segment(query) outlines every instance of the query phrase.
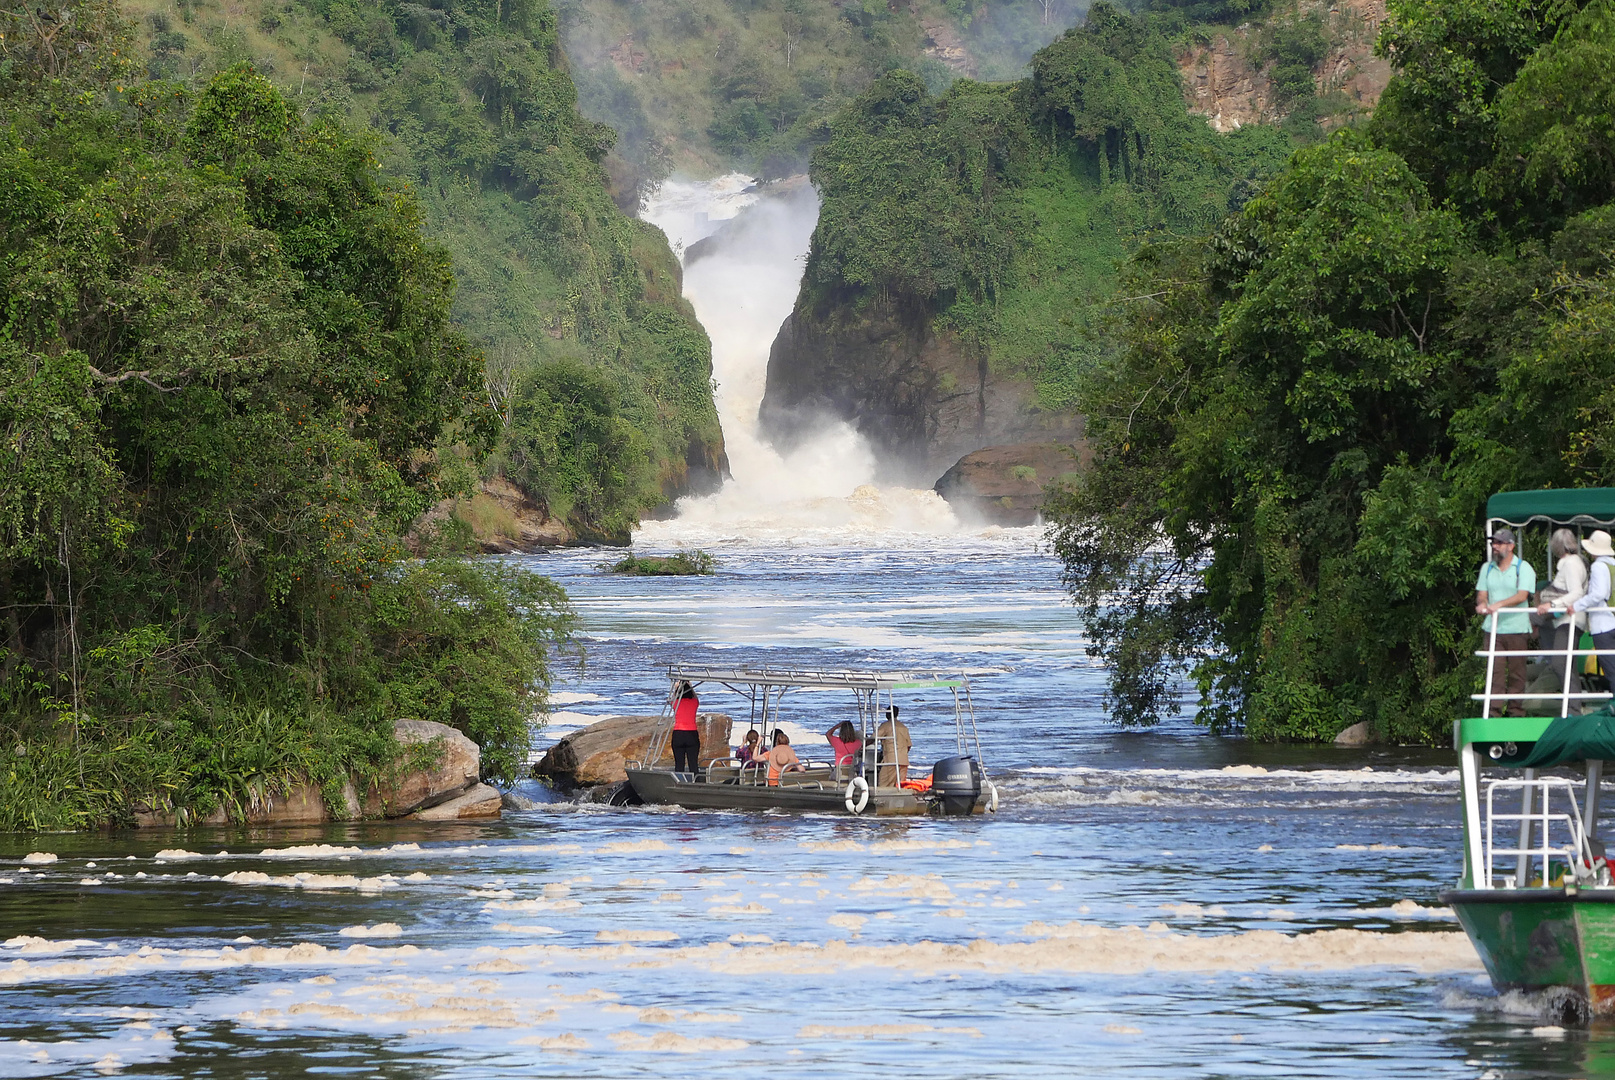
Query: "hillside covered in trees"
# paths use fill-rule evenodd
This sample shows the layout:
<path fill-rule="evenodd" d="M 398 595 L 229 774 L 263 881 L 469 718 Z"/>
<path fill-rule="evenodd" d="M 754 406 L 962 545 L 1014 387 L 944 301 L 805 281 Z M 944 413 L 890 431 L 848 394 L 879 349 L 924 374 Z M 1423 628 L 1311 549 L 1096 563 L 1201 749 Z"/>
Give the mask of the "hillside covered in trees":
<path fill-rule="evenodd" d="M 898 68 L 914 72 L 936 93 L 961 76 L 1007 81 L 1021 77 L 1031 55 L 1082 16 L 1087 0 L 911 0 L 826 3 L 814 0 L 564 0 L 557 7 L 584 114 L 614 127 L 622 138 L 607 160 L 621 204 L 630 207 L 637 195 L 675 169 L 699 175 L 739 167 L 770 178 L 805 170 L 810 152 L 828 136 L 827 120 L 881 75 Z"/>
<path fill-rule="evenodd" d="M 1034 55 L 1029 77 L 1016 83 L 955 82 L 940 96 L 906 70 L 884 76 L 830 123 L 830 138 L 814 155 L 813 177 L 824 201 L 800 295 L 771 360 L 763 420 L 776 439 L 787 441 L 826 412 L 856 424 L 881 451 L 890 471 L 927 486 L 963 453 L 984 445 L 1069 437 L 1079 378 L 1105 350 L 1118 263 L 1149 236 L 1207 230 L 1282 165 L 1298 136 L 1276 125 L 1255 125 L 1221 136 L 1189 109 L 1163 24 L 1099 3 L 1084 23 Z"/>
<path fill-rule="evenodd" d="M 392 113 L 404 135 L 354 123 L 349 110 L 307 100 L 262 73 L 275 58 L 237 59 L 222 28 L 205 58 L 176 27 L 208 23 L 131 22 L 111 3 L 9 13 L 0 46 L 0 556 L 0 828 L 58 828 L 127 820 L 136 804 L 185 818 L 245 807 L 297 774 L 333 789 L 393 767 L 392 721 L 404 715 L 447 722 L 478 741 L 490 776 L 512 779 L 572 617 L 565 595 L 549 581 L 504 566 L 433 556 L 462 550 L 463 526 L 418 527 L 425 511 L 468 492 L 490 459 L 589 528 L 625 529 L 706 430 L 714 438 L 705 337 L 677 296 L 677 272 L 661 235 L 618 214 L 596 164 L 607 134 L 577 118 L 542 8 L 462 10 L 462 24 L 508 30 L 463 36 L 487 81 L 481 107 L 463 85 L 428 80 L 460 119 L 418 106 L 463 136 L 460 173 L 449 170 L 440 125 L 409 130 L 405 105 Z M 475 253 L 486 271 L 525 266 L 537 304 L 480 317 L 478 304 L 523 297 L 509 285 L 456 300 L 454 243 L 498 221 L 510 229 L 505 246 Z M 491 348 L 531 344 L 499 381 L 488 379 L 479 337 Z M 536 343 L 499 338 L 501 327 L 533 328 Z M 143 56 L 136 37 L 154 32 L 153 50 Z"/>
<path fill-rule="evenodd" d="M 1471 596 L 1485 498 L 1499 490 L 1615 484 L 1615 438 L 1610 399 L 1615 364 L 1615 8 L 1606 0 L 1550 6 L 1400 0 L 1378 44 L 1396 71 L 1370 123 L 1303 150 L 1222 222 L 1192 238 L 1150 242 L 1127 265 L 1117 304 L 1117 350 L 1083 372 L 1074 389 L 1096 457 L 1091 473 L 1057 500 L 1055 535 L 1070 585 L 1096 631 L 1119 722 L 1148 725 L 1176 707 L 1176 681 L 1186 672 L 1199 688 L 1201 722 L 1261 739 L 1322 739 L 1365 719 L 1390 741 L 1443 741 L 1480 677 Z"/>
<path fill-rule="evenodd" d="M 455 280 L 452 319 L 487 358 L 491 398 L 505 425 L 485 472 L 509 478 L 574 538 L 623 541 L 641 514 L 686 491 L 714 487 L 726 467 L 710 384 L 710 345 L 681 294 L 679 268 L 660 232 L 620 211 L 609 198 L 601 162 L 617 140 L 613 130 L 580 117 L 554 10 L 540 0 L 402 5 L 375 0 L 273 0 L 248 6 L 233 0 L 130 0 L 125 6 L 148 77 L 193 87 L 234 64 L 246 63 L 280 88 L 300 117 L 333 119 L 375 133 L 373 149 L 383 174 L 408 189 L 420 208 L 423 232 L 448 251 Z M 497 505 L 481 494 L 459 506 L 459 515 L 483 529 L 512 528 Z"/>

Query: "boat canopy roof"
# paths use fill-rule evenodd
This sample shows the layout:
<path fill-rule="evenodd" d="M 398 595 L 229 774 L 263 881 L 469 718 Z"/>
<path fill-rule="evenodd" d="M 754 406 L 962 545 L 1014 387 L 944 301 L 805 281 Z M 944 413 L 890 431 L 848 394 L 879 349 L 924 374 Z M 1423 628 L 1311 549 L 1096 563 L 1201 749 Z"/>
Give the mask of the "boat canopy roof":
<path fill-rule="evenodd" d="M 719 668 L 696 665 L 673 664 L 668 667 L 668 678 L 673 681 L 712 682 L 731 685 L 777 687 L 831 688 L 887 691 L 897 689 L 943 689 L 964 687 L 969 682 L 964 672 L 938 673 L 814 669 L 762 668 Z"/>
<path fill-rule="evenodd" d="M 1498 764 L 1524 768 L 1544 768 L 1590 760 L 1615 760 L 1615 702 L 1591 713 L 1561 717 L 1552 721 L 1525 755 L 1511 759 L 1506 756 L 1498 759 Z"/>
<path fill-rule="evenodd" d="M 1499 521 L 1511 525 L 1523 525 L 1535 519 L 1543 519 L 1563 523 L 1587 522 L 1605 524 L 1615 523 L 1615 487 L 1555 489 L 1502 492 L 1490 497 L 1487 504 L 1487 516 L 1490 521 Z"/>

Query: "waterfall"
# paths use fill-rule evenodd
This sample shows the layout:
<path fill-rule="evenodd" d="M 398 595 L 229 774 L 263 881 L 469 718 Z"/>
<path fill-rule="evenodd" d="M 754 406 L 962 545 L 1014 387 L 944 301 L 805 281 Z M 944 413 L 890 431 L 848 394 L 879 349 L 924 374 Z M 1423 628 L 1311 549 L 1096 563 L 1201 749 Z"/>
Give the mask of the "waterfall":
<path fill-rule="evenodd" d="M 644 523 L 639 536 L 652 543 L 713 543 L 728 539 L 818 539 L 897 532 L 933 534 L 957 532 L 960 525 L 945 502 L 932 491 L 876 486 L 874 455 L 863 438 L 846 423 L 830 424 L 784 455 L 762 438 L 757 423 L 772 342 L 795 302 L 818 209 L 817 197 L 805 182 L 777 185 L 785 190 L 761 195 L 749 176 L 730 174 L 706 181 L 668 180 L 647 204 L 641 217 L 663 229 L 684 263 L 684 294 L 711 338 L 717 407 L 733 478 L 713 495 L 680 499 L 674 520 Z"/>

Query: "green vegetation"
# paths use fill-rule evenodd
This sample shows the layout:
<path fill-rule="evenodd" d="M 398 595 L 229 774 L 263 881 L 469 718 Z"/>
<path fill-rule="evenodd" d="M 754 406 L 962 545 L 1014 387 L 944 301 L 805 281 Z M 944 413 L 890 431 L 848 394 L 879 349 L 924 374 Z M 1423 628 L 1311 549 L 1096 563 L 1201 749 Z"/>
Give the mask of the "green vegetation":
<path fill-rule="evenodd" d="M 704 550 L 695 550 L 687 552 L 678 552 L 670 556 L 637 556 L 630 554 L 617 562 L 601 564 L 602 568 L 612 573 L 633 576 L 695 576 L 710 575 L 714 573 L 714 561 L 712 556 Z"/>
<path fill-rule="evenodd" d="M 1031 55 L 1079 18 L 1087 3 L 1078 0 L 919 0 L 901 5 L 872 0 L 831 5 L 810 0 L 650 0 L 634 3 L 563 0 L 559 9 L 584 113 L 623 133 L 616 152 L 607 161 L 621 205 L 632 206 L 643 191 L 677 167 L 700 174 L 738 166 L 774 177 L 806 168 L 811 150 L 826 138 L 828 119 L 884 73 L 899 68 L 916 72 L 933 92 L 940 92 L 968 66 L 988 81 L 1020 78 Z M 947 58 L 929 40 L 927 27 L 955 47 L 969 51 Z"/>
<path fill-rule="evenodd" d="M 490 473 L 503 469 L 580 538 L 624 542 L 641 513 L 722 474 L 722 438 L 711 396 L 710 345 L 681 294 L 679 267 L 658 230 L 623 214 L 610 199 L 601 162 L 615 141 L 614 131 L 578 116 L 575 91 L 559 44 L 557 14 L 541 0 L 437 0 L 421 5 L 372 0 L 259 0 L 243 19 L 226 0 L 128 0 L 153 75 L 173 77 L 191 91 L 234 62 L 247 62 L 278 87 L 299 115 L 337 120 L 378 133 L 373 149 L 383 174 L 408 191 L 419 209 L 422 232 L 448 253 L 454 277 L 453 323 L 488 359 L 486 396 L 510 433 L 483 468 Z M 608 432 L 581 412 L 547 406 L 556 393 L 589 397 L 615 419 Z M 556 446 L 568 447 L 569 467 L 540 481 L 528 465 L 553 461 Z M 597 442 L 627 432 L 629 447 Z"/>
<path fill-rule="evenodd" d="M 999 373 L 1032 379 L 1045 408 L 1070 407 L 1079 377 L 1100 353 L 1118 263 L 1145 237 L 1204 230 L 1216 222 L 1251 181 L 1279 169 L 1292 143 L 1277 129 L 1256 127 L 1221 137 L 1187 111 L 1167 41 L 1146 21 L 1099 2 L 1081 29 L 1071 30 L 1033 57 L 1030 77 L 1020 83 L 989 86 L 962 80 L 935 98 L 916 75 L 897 70 L 879 80 L 831 123 L 831 139 L 815 153 L 813 174 L 824 200 L 798 306 L 819 320 L 856 319 L 864 306 L 880 298 L 961 338 Z"/>
<path fill-rule="evenodd" d="M 404 561 L 400 537 L 427 507 L 465 488 L 469 469 L 497 439 L 500 418 L 487 397 L 481 356 L 450 320 L 453 279 L 447 254 L 423 237 L 419 202 L 378 168 L 375 137 L 295 102 L 245 63 L 190 84 L 144 77 L 134 66 L 127 27 L 112 4 L 94 0 L 57 14 L 21 11 L 0 18 L 0 506 L 0 829 L 73 827 L 127 819 L 133 802 L 197 813 L 233 806 L 300 770 L 328 787 L 340 773 L 373 776 L 392 763 L 391 720 L 410 715 L 450 722 L 484 745 L 490 775 L 510 780 L 528 740 L 527 717 L 543 703 L 551 655 L 567 639 L 573 616 L 563 593 L 546 579 L 461 561 Z"/>
<path fill-rule="evenodd" d="M 1615 483 L 1615 144 L 1609 137 L 1615 90 L 1615 7 L 1608 2 L 1500 6 L 1466 0 L 1400 0 L 1379 43 L 1397 71 L 1370 125 L 1297 153 L 1288 168 L 1225 222 L 1195 239 L 1150 243 L 1126 268 L 1118 350 L 1083 377 L 1078 389 L 1095 455 L 1092 471 L 1057 499 L 1054 535 L 1070 585 L 1112 670 L 1111 693 L 1119 723 L 1148 724 L 1176 708 L 1176 682 L 1186 671 L 1200 690 L 1200 722 L 1260 739 L 1325 739 L 1364 719 L 1391 741 L 1442 741 L 1480 678 L 1471 595 L 1485 497 L 1499 490 Z"/>

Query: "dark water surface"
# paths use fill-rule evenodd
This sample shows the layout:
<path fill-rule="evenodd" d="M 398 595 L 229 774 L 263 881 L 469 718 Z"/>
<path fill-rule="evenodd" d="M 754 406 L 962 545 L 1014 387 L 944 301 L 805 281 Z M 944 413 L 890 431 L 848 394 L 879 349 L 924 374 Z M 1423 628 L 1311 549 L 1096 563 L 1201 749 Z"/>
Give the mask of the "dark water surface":
<path fill-rule="evenodd" d="M 1056 567 L 1028 529 L 954 538 L 849 533 L 803 543 L 727 539 L 720 530 L 698 539 L 721 559 L 713 579 L 612 579 L 597 572 L 598 552 L 566 552 L 527 560 L 571 590 L 587 627 L 587 669 L 561 683 L 547 741 L 599 715 L 655 711 L 667 663 L 999 670 L 973 681 L 989 765 L 1005 793 L 998 816 L 946 822 L 618 809 L 555 801 L 533 783 L 519 790 L 542 804 L 489 825 L 383 826 L 0 837 L 0 1076 L 414 1077 L 784 1075 L 808 1070 L 969 1078 L 1066 1076 L 1571 1077 L 1615 1071 L 1615 1031 L 1561 1029 L 1541 1000 L 1495 996 L 1435 895 L 1459 869 L 1456 781 L 1447 752 L 1256 747 L 1210 737 L 1181 721 L 1147 734 L 1116 734 L 1101 715 L 1102 673 L 1083 655 L 1083 629 L 1059 592 Z M 921 761 L 952 746 L 940 697 L 905 702 Z M 797 724 L 812 733 L 841 717 L 839 698 L 805 695 Z M 711 693 L 704 708 L 738 708 Z"/>

